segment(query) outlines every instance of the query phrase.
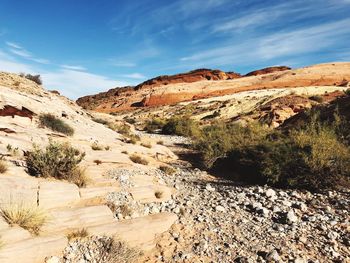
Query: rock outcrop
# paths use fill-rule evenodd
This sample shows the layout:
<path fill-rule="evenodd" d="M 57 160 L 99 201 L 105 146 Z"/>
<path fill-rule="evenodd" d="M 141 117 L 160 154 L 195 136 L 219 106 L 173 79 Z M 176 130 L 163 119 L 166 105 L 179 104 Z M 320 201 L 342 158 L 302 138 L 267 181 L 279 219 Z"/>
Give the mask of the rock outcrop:
<path fill-rule="evenodd" d="M 254 76 L 266 74 L 277 72 L 288 70 L 291 70 L 291 68 L 286 66 L 275 66 L 273 67 L 269 67 L 258 70 L 253 71 L 246 74 L 245 76 Z"/>
<path fill-rule="evenodd" d="M 164 76 L 149 80 L 135 87 L 129 87 L 112 89 L 107 92 L 81 98 L 77 100 L 78 104 L 86 109 L 108 113 L 145 107 L 150 107 L 175 104 L 180 102 L 189 101 L 232 94 L 244 91 L 301 87 L 320 86 L 336 86 L 341 85 L 350 79 L 350 63 L 335 63 L 323 64 L 292 70 L 286 67 L 272 67 L 249 73 L 249 77 L 240 77 L 240 75 L 235 73 L 226 73 L 219 71 L 201 70 L 193 71 L 189 73 L 170 76 Z"/>

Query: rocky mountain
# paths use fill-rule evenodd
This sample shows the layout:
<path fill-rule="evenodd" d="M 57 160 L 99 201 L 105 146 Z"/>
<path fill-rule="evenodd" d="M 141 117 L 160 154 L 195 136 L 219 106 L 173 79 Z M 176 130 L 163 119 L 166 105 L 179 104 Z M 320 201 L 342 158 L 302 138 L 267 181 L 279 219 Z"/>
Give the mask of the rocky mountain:
<path fill-rule="evenodd" d="M 165 76 L 156 78 L 145 82 L 135 87 L 117 88 L 96 95 L 86 96 L 78 99 L 77 103 L 84 108 L 96 111 L 109 113 L 114 112 L 145 107 L 150 107 L 175 104 L 180 102 L 198 100 L 206 98 L 222 96 L 250 90 L 259 90 L 302 87 L 327 86 L 337 86 L 350 79 L 350 63 L 328 63 L 292 70 L 287 67 L 276 67 L 268 68 L 249 73 L 243 77 L 235 73 L 225 73 L 220 71 L 200 70 L 173 76 Z"/>

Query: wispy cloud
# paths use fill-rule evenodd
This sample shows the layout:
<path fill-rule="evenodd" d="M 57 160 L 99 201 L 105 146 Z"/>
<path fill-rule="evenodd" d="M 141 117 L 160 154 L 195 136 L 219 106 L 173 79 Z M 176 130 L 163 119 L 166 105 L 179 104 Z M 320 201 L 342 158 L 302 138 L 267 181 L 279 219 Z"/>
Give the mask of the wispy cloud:
<path fill-rule="evenodd" d="M 81 71 L 85 71 L 86 69 L 87 68 L 77 65 L 61 65 L 61 68 L 71 70 Z"/>
<path fill-rule="evenodd" d="M 130 62 L 119 61 L 111 59 L 109 61 L 112 66 L 119 67 L 124 67 L 128 68 L 131 67 L 135 67 L 136 65 L 136 63 Z"/>
<path fill-rule="evenodd" d="M 146 79 L 146 76 L 142 75 L 144 74 L 138 73 L 133 73 L 129 74 L 125 74 L 121 76 L 123 77 L 133 79 Z"/>
<path fill-rule="evenodd" d="M 41 64 L 49 64 L 50 62 L 49 60 L 41 58 L 36 57 L 30 52 L 25 49 L 20 45 L 16 43 L 7 41 L 6 44 L 9 47 L 9 51 L 13 54 L 28 60 Z"/>
<path fill-rule="evenodd" d="M 233 44 L 226 45 L 216 48 L 195 53 L 191 56 L 183 57 L 179 60 L 185 63 L 191 63 L 196 66 L 201 66 L 213 64 L 220 65 L 228 65 L 234 62 L 242 64 L 249 64 L 260 61 L 268 61 L 275 58 L 294 56 L 294 57 L 306 53 L 310 54 L 331 48 L 339 44 L 339 41 L 348 39 L 350 36 L 350 28 L 346 25 L 350 25 L 350 19 L 345 19 L 335 22 L 325 23 L 317 26 L 302 28 L 297 30 L 281 31 L 276 33 L 263 35 L 259 37 L 247 39 L 239 44 Z"/>

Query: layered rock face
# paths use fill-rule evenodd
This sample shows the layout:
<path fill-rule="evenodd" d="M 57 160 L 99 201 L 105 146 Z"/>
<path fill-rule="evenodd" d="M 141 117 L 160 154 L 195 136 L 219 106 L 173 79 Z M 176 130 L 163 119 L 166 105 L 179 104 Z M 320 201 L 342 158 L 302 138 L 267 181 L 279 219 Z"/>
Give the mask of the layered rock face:
<path fill-rule="evenodd" d="M 234 73 L 225 73 L 220 71 L 198 70 L 183 74 L 171 76 L 164 76 L 149 80 L 135 87 L 129 87 L 113 89 L 107 92 L 85 97 L 78 99 L 77 103 L 84 108 L 101 112 L 116 112 L 141 107 L 149 107 L 175 104 L 179 102 L 197 100 L 206 98 L 226 95 L 244 91 L 267 89 L 273 89 L 316 86 L 334 86 L 341 85 L 350 80 L 350 63 L 329 63 L 291 70 L 286 67 L 272 67 L 249 73 L 248 76 L 242 77 L 238 74 Z"/>

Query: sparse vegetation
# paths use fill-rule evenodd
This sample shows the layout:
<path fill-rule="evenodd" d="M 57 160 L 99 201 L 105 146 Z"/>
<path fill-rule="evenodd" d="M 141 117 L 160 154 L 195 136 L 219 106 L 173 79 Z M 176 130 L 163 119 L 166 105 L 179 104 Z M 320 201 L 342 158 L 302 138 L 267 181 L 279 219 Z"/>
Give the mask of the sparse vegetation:
<path fill-rule="evenodd" d="M 95 142 L 91 145 L 91 149 L 95 151 L 102 151 L 104 149 L 102 145 L 100 145 L 96 142 Z"/>
<path fill-rule="evenodd" d="M 350 89 L 347 89 L 343 92 L 348 96 L 350 96 Z"/>
<path fill-rule="evenodd" d="M 120 152 L 123 154 L 128 154 L 128 152 L 124 150 L 125 151 Z"/>
<path fill-rule="evenodd" d="M 71 232 L 67 234 L 67 237 L 69 241 L 77 239 L 81 239 L 86 238 L 89 236 L 89 231 L 88 233 L 87 229 L 83 228 L 81 229 L 79 229 Z"/>
<path fill-rule="evenodd" d="M 309 124 L 299 129 L 293 129 L 283 133 L 266 129 L 255 125 L 244 127 L 228 125 L 206 127 L 203 132 L 203 136 L 197 141 L 196 147 L 201 152 L 205 165 L 223 173 L 227 171 L 231 179 L 237 179 L 252 183 L 269 184 L 281 187 L 303 188 L 313 190 L 319 190 L 342 187 L 350 184 L 350 151 L 349 147 L 338 133 L 338 125 L 322 123 L 315 116 Z"/>
<path fill-rule="evenodd" d="M 103 257 L 105 263 L 130 263 L 134 262 L 137 258 L 141 256 L 142 254 L 141 250 L 134 248 L 129 247 L 126 243 L 115 238 L 108 238 L 101 249 L 101 260 Z"/>
<path fill-rule="evenodd" d="M 164 193 L 161 191 L 157 190 L 156 192 L 155 190 L 155 196 L 157 199 L 161 199 L 163 197 Z"/>
<path fill-rule="evenodd" d="M 7 144 L 6 148 L 8 152 L 9 153 L 13 156 L 17 156 L 19 155 L 19 151 L 18 147 L 16 147 L 14 148 L 11 144 Z"/>
<path fill-rule="evenodd" d="M 177 171 L 172 167 L 167 165 L 163 165 L 159 167 L 160 170 L 166 174 L 171 175 L 175 173 Z"/>
<path fill-rule="evenodd" d="M 20 76 L 30 80 L 34 82 L 39 85 L 43 85 L 42 84 L 41 76 L 40 75 L 36 75 L 28 74 L 20 73 Z"/>
<path fill-rule="evenodd" d="M 162 140 L 160 140 L 156 142 L 158 143 L 156 144 L 160 145 L 164 145 L 164 141 Z"/>
<path fill-rule="evenodd" d="M 74 133 L 74 129 L 67 124 L 62 120 L 58 118 L 51 114 L 41 114 L 39 117 L 39 121 L 41 126 L 46 127 L 52 130 L 53 131 L 58 132 L 64 134 L 68 136 L 72 136 Z"/>
<path fill-rule="evenodd" d="M 105 146 L 105 150 L 108 151 L 110 150 L 110 146 Z"/>
<path fill-rule="evenodd" d="M 94 162 L 97 166 L 98 165 L 102 164 L 102 161 L 100 160 L 94 160 Z"/>
<path fill-rule="evenodd" d="M 164 119 L 155 117 L 155 118 L 152 119 L 146 122 L 144 129 L 145 130 L 150 133 L 154 133 L 157 130 L 162 130 L 162 129 L 166 123 L 166 120 Z"/>
<path fill-rule="evenodd" d="M 315 101 L 319 103 L 322 103 L 323 101 L 324 100 L 322 96 L 318 95 L 313 95 L 315 96 L 310 96 L 309 99 Z"/>
<path fill-rule="evenodd" d="M 75 183 L 79 186 L 85 186 L 88 180 L 83 170 L 81 170 L 78 166 L 85 156 L 85 153 L 82 153 L 68 144 L 62 144 L 51 141 L 50 142 L 45 149 L 41 149 L 35 144 L 32 151 L 27 152 L 26 157 L 27 168 L 29 173 L 34 176 L 47 178 L 52 177 L 57 179 L 66 180 L 70 182 Z"/>
<path fill-rule="evenodd" d="M 167 120 L 166 124 L 162 127 L 162 133 L 167 134 L 184 136 L 189 137 L 195 137 L 200 135 L 200 128 L 197 122 L 196 122 L 189 117 L 185 116 L 180 116 L 182 117 L 173 117 Z"/>
<path fill-rule="evenodd" d="M 12 200 L 0 206 L 0 211 L 1 215 L 9 225 L 18 225 L 36 235 L 38 235 L 42 226 L 48 221 L 48 217 L 45 211 L 35 205 L 27 204 L 22 201 L 18 200 Z"/>
<path fill-rule="evenodd" d="M 0 174 L 2 174 L 6 173 L 8 169 L 8 165 L 7 164 L 4 160 L 0 159 Z"/>
<path fill-rule="evenodd" d="M 129 157 L 131 161 L 133 161 L 135 163 L 146 165 L 148 164 L 148 161 L 144 158 L 139 155 L 135 154 L 134 154 Z"/>
<path fill-rule="evenodd" d="M 101 118 L 93 118 L 92 120 L 97 123 L 105 125 L 108 125 L 110 123 L 106 120 Z"/>

